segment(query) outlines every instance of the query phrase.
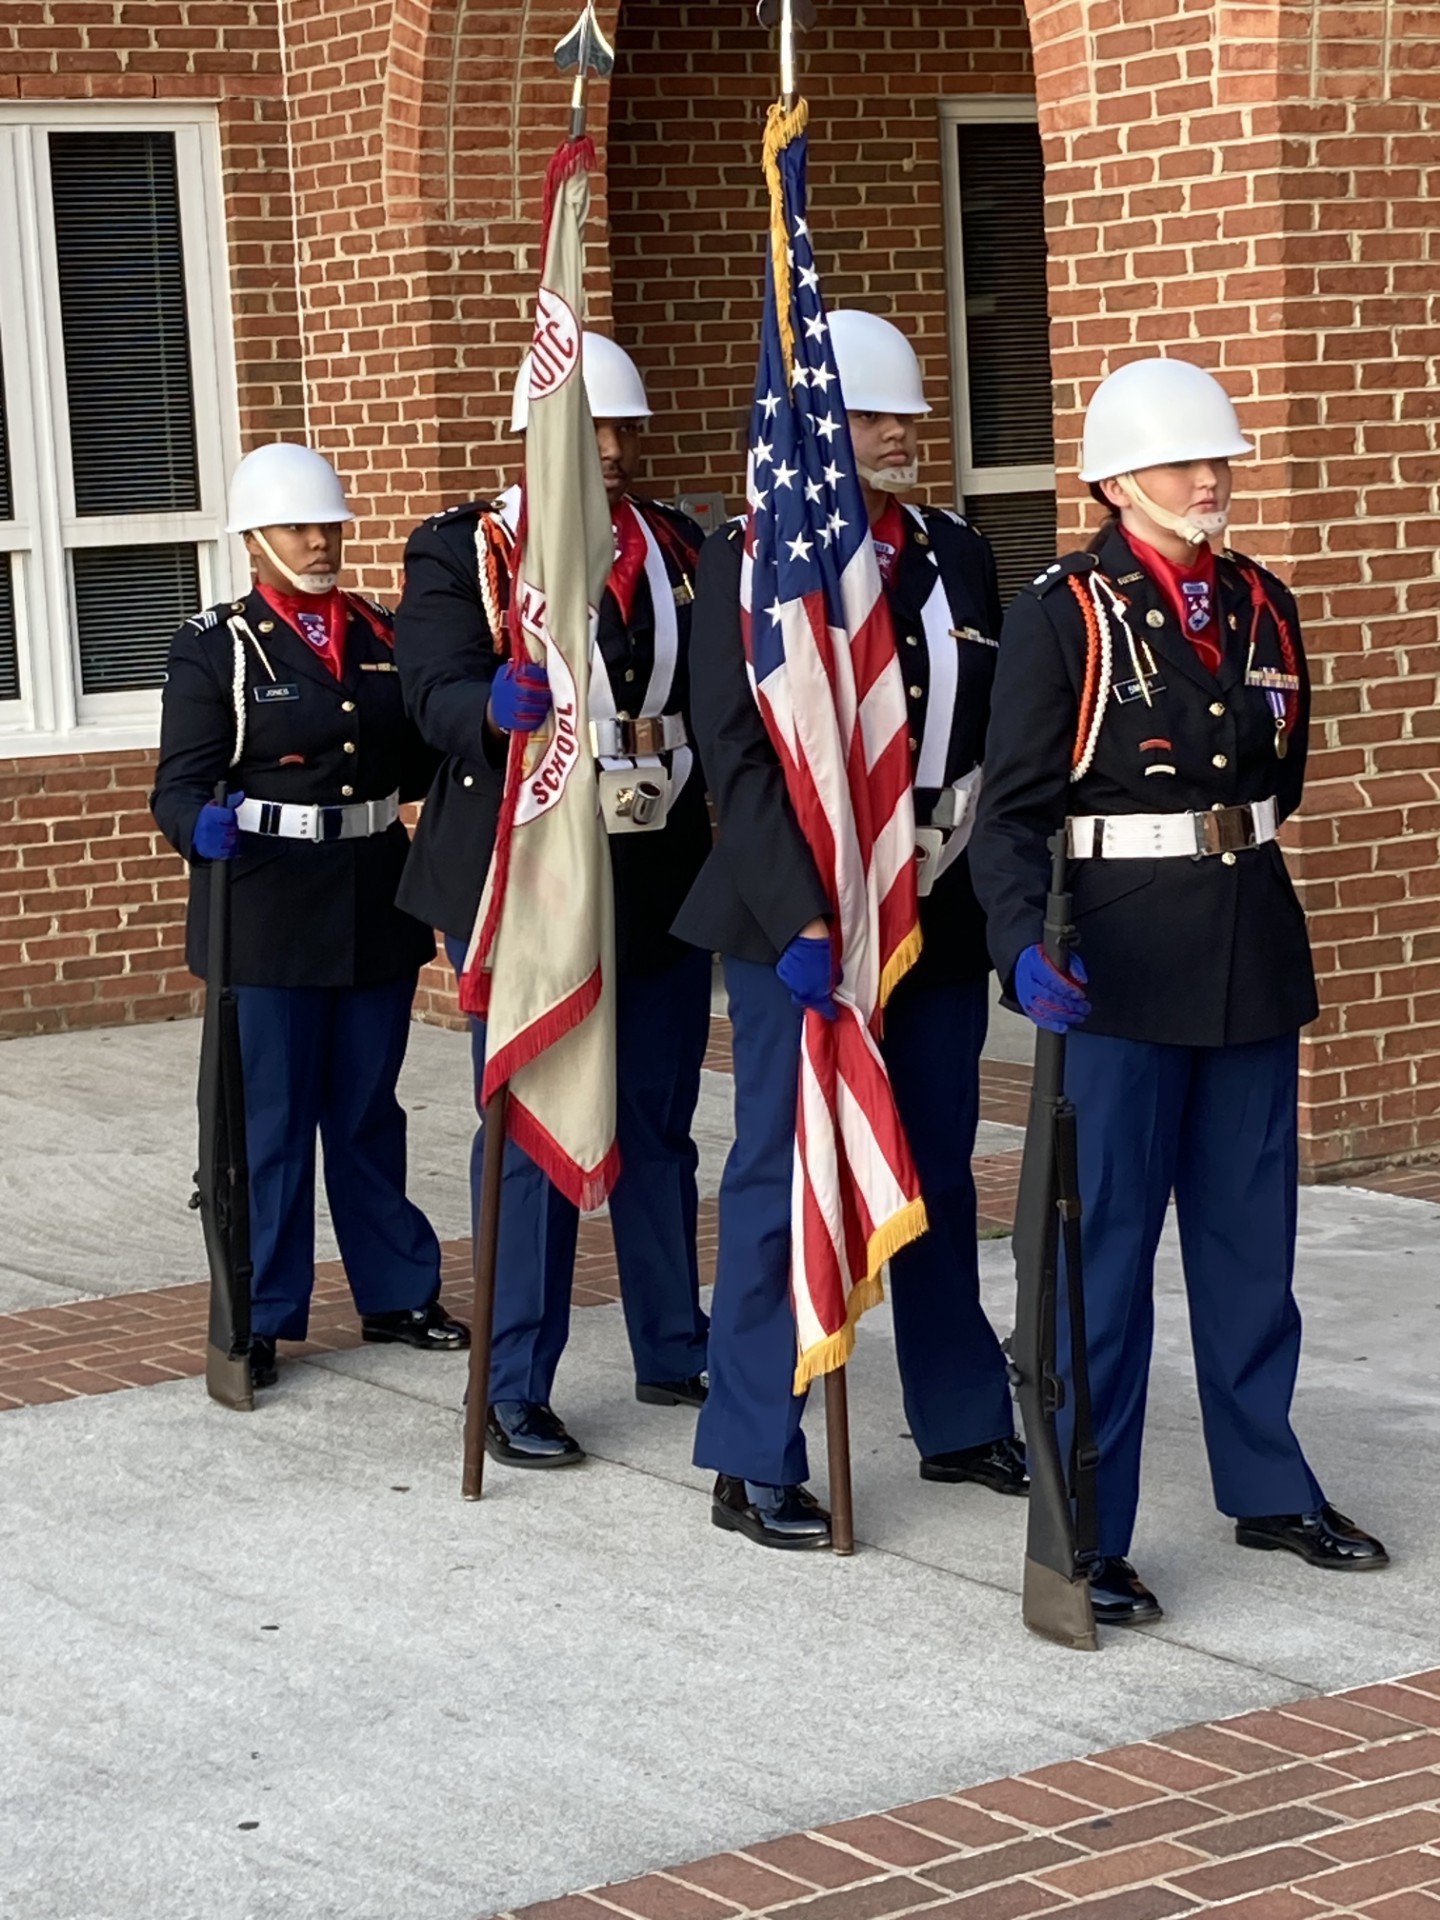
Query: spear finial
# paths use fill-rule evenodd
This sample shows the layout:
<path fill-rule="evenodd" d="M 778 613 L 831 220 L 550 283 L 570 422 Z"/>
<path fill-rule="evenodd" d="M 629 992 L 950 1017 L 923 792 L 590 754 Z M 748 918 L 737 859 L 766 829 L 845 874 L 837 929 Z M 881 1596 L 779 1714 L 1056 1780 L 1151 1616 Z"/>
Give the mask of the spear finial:
<path fill-rule="evenodd" d="M 614 48 L 605 38 L 595 14 L 592 0 L 588 0 L 575 25 L 555 47 L 555 65 L 562 74 L 574 69 L 575 76 L 572 94 L 570 136 L 573 141 L 585 134 L 588 108 L 588 88 L 591 78 L 608 78 L 613 71 L 615 62 Z"/>

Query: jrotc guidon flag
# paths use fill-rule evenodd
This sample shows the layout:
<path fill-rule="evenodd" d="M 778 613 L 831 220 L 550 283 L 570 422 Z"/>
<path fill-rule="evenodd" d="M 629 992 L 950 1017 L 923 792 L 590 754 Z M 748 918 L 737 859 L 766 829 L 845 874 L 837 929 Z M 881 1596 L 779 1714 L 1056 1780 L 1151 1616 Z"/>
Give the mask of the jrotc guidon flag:
<path fill-rule="evenodd" d="M 792 1197 L 792 1291 L 798 1338 L 796 1388 L 844 1363 L 853 1347 L 855 1321 L 881 1297 L 880 1270 L 890 1255 L 926 1229 L 919 1182 L 877 1042 L 884 1003 L 921 948 L 906 694 L 851 445 L 805 213 L 805 103 L 791 113 L 772 107 L 764 141 L 773 226 L 748 473 L 749 508 L 741 583 L 742 632 L 758 704 L 783 767 L 787 791 L 830 900 L 837 1020 L 808 1009 L 803 1023 Z"/>
<path fill-rule="evenodd" d="M 483 1100 L 509 1084 L 508 1132 L 562 1193 L 582 1210 L 600 1205 L 616 1178 L 613 900 L 611 871 L 588 732 L 590 643 L 597 610 L 614 557 L 612 524 L 581 372 L 582 248 L 594 146 L 584 139 L 564 142 L 550 163 L 545 189 L 544 268 L 536 306 L 522 504 L 509 635 L 512 658 L 538 661 L 546 667 L 554 705 L 550 720 L 536 734 L 512 736 L 495 847 L 461 980 L 461 1006 L 488 1021 Z"/>

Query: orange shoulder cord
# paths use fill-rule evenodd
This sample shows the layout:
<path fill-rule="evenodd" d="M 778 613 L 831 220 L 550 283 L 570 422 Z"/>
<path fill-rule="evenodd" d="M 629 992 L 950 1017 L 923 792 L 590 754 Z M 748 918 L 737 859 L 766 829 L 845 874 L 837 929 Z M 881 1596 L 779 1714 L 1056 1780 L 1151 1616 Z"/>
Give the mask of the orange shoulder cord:
<path fill-rule="evenodd" d="M 1088 767 L 1094 751 L 1094 736 L 1097 732 L 1097 697 L 1102 676 L 1103 642 L 1097 610 L 1087 587 L 1078 576 L 1070 574 L 1067 583 L 1081 611 L 1086 633 L 1086 652 L 1085 673 L 1075 740 L 1072 751 L 1072 778 L 1078 778 Z"/>
<path fill-rule="evenodd" d="M 491 632 L 492 645 L 496 653 L 507 652 L 504 612 L 509 593 L 502 599 L 501 588 L 502 577 L 508 589 L 513 547 L 497 513 L 487 512 L 481 514 L 477 530 L 477 555 L 481 600 Z"/>

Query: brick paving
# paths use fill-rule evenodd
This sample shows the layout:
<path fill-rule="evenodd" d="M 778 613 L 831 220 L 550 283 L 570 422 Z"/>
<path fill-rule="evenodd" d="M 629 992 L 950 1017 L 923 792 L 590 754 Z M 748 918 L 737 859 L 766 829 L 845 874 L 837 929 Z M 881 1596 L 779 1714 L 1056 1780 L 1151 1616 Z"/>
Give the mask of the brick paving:
<path fill-rule="evenodd" d="M 786 1920 L 887 1920 L 912 1913 L 933 1920 L 1019 1920 L 1041 1914 L 1090 1920 L 1165 1920 L 1165 1916 L 1216 1913 L 1238 1920 L 1302 1920 L 1344 1914 L 1375 1920 L 1440 1920 L 1440 1670 L 1177 1732 L 729 1853 L 517 1910 L 502 1920 Z"/>

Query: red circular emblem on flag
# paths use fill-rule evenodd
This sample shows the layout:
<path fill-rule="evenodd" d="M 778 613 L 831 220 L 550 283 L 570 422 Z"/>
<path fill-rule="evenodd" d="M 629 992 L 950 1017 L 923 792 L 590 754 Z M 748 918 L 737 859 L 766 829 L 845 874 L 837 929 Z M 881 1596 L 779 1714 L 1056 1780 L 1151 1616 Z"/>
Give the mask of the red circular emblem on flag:
<path fill-rule="evenodd" d="M 557 391 L 580 364 L 581 350 L 581 330 L 575 313 L 560 295 L 542 285 L 538 294 L 535 330 L 532 343 L 529 396 L 532 401 L 545 398 Z"/>

